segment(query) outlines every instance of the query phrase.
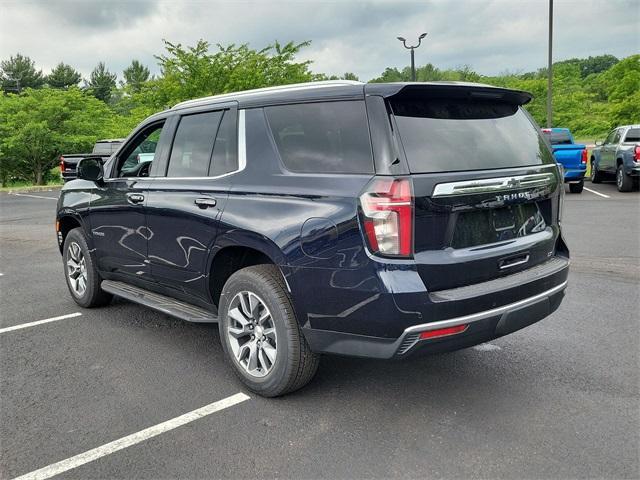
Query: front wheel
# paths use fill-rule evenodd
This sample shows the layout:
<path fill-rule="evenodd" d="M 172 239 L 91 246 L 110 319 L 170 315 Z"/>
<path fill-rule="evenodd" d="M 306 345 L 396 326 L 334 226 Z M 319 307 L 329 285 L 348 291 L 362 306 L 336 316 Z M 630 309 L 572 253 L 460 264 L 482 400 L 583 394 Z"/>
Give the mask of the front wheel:
<path fill-rule="evenodd" d="M 584 180 L 582 180 L 578 183 L 570 183 L 569 185 L 569 189 L 571 193 L 578 193 L 578 194 L 582 192 L 584 187 Z"/>
<path fill-rule="evenodd" d="M 263 396 L 273 397 L 292 392 L 306 385 L 314 376 L 319 364 L 319 356 L 311 351 L 300 329 L 286 288 L 279 270 L 274 265 L 258 265 L 245 268 L 233 274 L 225 284 L 220 301 L 219 331 L 224 351 L 236 374 L 249 389 Z"/>
<path fill-rule="evenodd" d="M 633 188 L 633 178 L 624 172 L 624 168 L 622 164 L 620 164 L 617 169 L 616 174 L 616 184 L 618 191 L 623 192 L 630 192 Z"/>
<path fill-rule="evenodd" d="M 95 261 L 93 255 L 88 246 L 83 232 L 81 228 L 75 228 L 68 233 L 65 239 L 63 250 L 63 257 L 66 281 L 70 292 L 75 302 L 82 307 L 89 308 L 107 304 L 113 297 L 109 294 L 101 290 L 100 285 L 101 280 L 95 265 Z"/>

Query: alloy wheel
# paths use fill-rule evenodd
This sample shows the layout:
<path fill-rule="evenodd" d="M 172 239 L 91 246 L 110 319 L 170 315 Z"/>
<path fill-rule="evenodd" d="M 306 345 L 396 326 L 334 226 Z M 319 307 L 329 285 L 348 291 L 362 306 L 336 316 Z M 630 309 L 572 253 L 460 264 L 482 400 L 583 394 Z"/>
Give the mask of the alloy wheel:
<path fill-rule="evenodd" d="M 254 293 L 249 291 L 242 291 L 235 295 L 229 304 L 228 311 L 228 317 L 227 334 L 229 342 L 235 361 L 251 376 L 260 378 L 266 376 L 272 369 L 275 363 L 277 355 L 277 339 L 275 325 L 270 312 L 263 300 Z"/>
<path fill-rule="evenodd" d="M 77 242 L 71 242 L 68 247 L 67 266 L 67 274 L 69 279 L 69 283 L 74 293 L 79 297 L 83 296 L 87 287 L 87 278 L 86 261 L 81 248 Z"/>

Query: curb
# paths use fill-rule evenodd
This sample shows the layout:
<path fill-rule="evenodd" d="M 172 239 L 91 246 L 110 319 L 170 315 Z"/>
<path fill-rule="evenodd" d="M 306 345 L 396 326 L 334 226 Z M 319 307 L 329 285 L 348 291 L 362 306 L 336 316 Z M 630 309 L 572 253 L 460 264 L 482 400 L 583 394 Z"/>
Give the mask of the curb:
<path fill-rule="evenodd" d="M 38 192 L 47 192 L 60 190 L 62 187 L 62 185 L 52 185 L 48 186 L 40 186 L 24 187 L 20 187 L 13 189 L 6 190 L 5 192 L 9 194 L 21 193 Z"/>

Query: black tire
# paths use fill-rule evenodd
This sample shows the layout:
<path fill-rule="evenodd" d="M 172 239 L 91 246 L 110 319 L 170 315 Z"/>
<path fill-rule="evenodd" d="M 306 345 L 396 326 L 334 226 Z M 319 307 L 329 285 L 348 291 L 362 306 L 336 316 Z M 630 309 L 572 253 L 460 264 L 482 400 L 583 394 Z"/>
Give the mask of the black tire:
<path fill-rule="evenodd" d="M 593 158 L 591 161 L 591 173 L 590 178 L 592 183 L 597 184 L 602 182 L 603 178 L 603 174 L 598 170 L 594 160 Z"/>
<path fill-rule="evenodd" d="M 618 191 L 623 192 L 628 192 L 632 191 L 633 187 L 633 178 L 625 173 L 624 168 L 622 164 L 617 166 L 616 177 L 616 184 Z"/>
<path fill-rule="evenodd" d="M 112 300 L 112 295 L 103 291 L 100 287 L 101 279 L 95 266 L 96 264 L 94 254 L 90 250 L 87 244 L 85 236 L 81 228 L 74 228 L 66 236 L 63 248 L 63 261 L 65 277 L 66 282 L 72 297 L 76 303 L 82 307 L 87 308 L 102 306 L 107 304 Z M 85 285 L 84 291 L 78 291 L 74 284 L 70 270 L 69 262 L 77 263 L 73 258 L 74 255 L 73 250 L 77 251 L 76 245 L 84 259 Z"/>
<path fill-rule="evenodd" d="M 318 368 L 320 356 L 311 351 L 299 327 L 289 295 L 279 270 L 274 265 L 257 265 L 242 269 L 234 273 L 224 285 L 219 304 L 219 329 L 221 342 L 227 358 L 237 376 L 251 391 L 266 397 L 280 396 L 302 388 L 312 379 Z M 249 292 L 258 298 L 270 312 L 269 320 L 275 329 L 276 339 L 275 361 L 271 364 L 267 373 L 260 378 L 248 372 L 249 360 L 244 366 L 233 352 L 229 331 L 230 325 L 234 320 L 228 316 L 238 296 Z M 257 332 L 258 327 L 249 326 Z"/>
<path fill-rule="evenodd" d="M 582 192 L 584 187 L 584 180 L 582 180 L 578 183 L 570 183 L 569 185 L 569 189 L 571 193 L 576 193 L 578 194 Z"/>

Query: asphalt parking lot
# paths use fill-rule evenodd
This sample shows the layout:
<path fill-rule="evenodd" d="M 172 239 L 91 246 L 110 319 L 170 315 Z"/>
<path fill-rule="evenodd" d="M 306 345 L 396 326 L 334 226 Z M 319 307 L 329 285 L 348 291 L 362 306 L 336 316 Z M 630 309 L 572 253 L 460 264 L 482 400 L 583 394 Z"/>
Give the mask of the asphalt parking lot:
<path fill-rule="evenodd" d="M 467 350 L 403 362 L 386 362 L 325 356 L 316 379 L 301 391 L 279 399 L 263 399 L 244 390 L 225 364 L 215 326 L 189 324 L 118 299 L 109 307 L 91 310 L 79 309 L 67 292 L 53 228 L 56 191 L 21 195 L 0 194 L 0 450 L 0 477 L 10 479 L 45 469 L 29 478 L 49 478 L 57 461 L 67 468 L 58 478 L 388 478 L 392 477 L 465 478 L 640 478 L 640 421 L 640 192 L 618 194 L 613 183 L 590 185 L 581 195 L 567 194 L 563 224 L 572 255 L 570 285 L 561 308 L 542 322 L 502 339 Z M 76 313 L 82 314 L 18 329 L 13 327 Z M 230 397 L 238 402 L 214 404 Z M 95 448 L 91 457 L 76 457 Z"/>

